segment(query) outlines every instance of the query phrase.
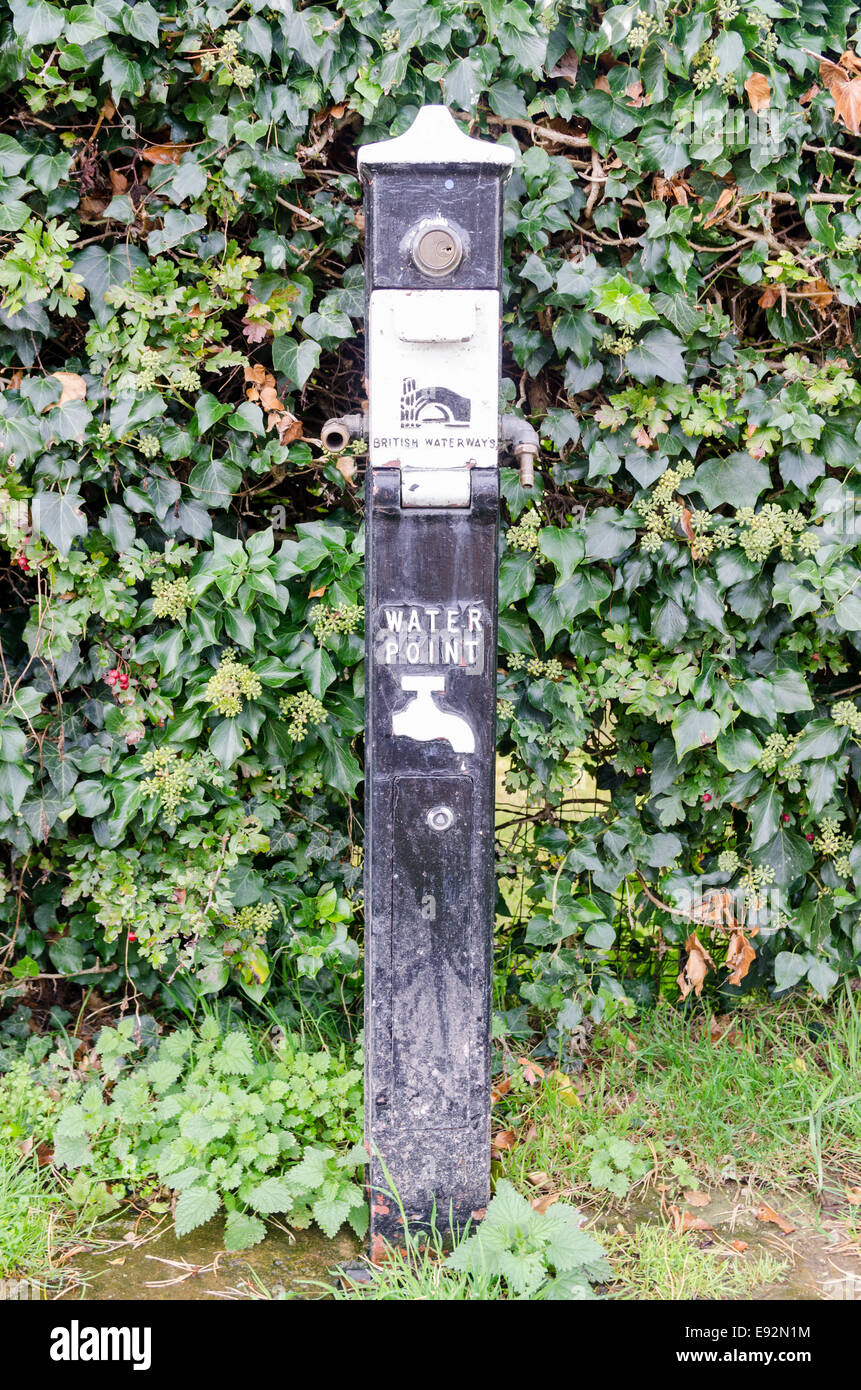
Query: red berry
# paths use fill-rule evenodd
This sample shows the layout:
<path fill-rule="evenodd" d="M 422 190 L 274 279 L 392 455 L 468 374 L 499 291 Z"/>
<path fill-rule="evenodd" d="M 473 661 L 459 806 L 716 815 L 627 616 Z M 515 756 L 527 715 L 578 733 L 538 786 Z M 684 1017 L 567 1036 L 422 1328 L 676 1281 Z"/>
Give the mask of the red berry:
<path fill-rule="evenodd" d="M 109 686 L 112 687 L 116 685 L 119 679 L 119 672 L 115 669 L 111 669 L 106 676 L 106 681 Z"/>
<path fill-rule="evenodd" d="M 127 690 L 129 686 L 129 678 L 127 674 L 123 674 L 119 676 L 119 685 L 122 690 Z"/>
<path fill-rule="evenodd" d="M 706 804 L 710 802 L 712 798 L 710 792 L 705 792 L 702 796 L 702 801 Z"/>
<path fill-rule="evenodd" d="M 819 658 L 819 654 L 817 653 L 813 653 L 811 657 L 811 661 L 818 662 Z"/>
<path fill-rule="evenodd" d="M 128 942 L 136 942 L 136 933 L 128 933 Z"/>
<path fill-rule="evenodd" d="M 789 823 L 791 818 L 788 813 L 783 813 L 781 817 L 782 822 L 785 824 Z"/>
<path fill-rule="evenodd" d="M 815 837 L 813 833 L 807 833 L 805 837 L 808 842 L 813 842 Z"/>
<path fill-rule="evenodd" d="M 635 769 L 635 775 L 643 775 L 645 769 L 641 766 L 637 766 Z"/>

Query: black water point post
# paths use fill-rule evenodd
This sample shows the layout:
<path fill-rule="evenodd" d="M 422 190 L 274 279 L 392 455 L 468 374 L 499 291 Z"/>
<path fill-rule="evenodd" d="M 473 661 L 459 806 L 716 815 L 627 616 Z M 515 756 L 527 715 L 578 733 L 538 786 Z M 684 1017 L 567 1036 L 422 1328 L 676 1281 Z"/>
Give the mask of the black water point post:
<path fill-rule="evenodd" d="M 400 1203 L 412 1231 L 426 1230 L 434 1211 L 439 1230 L 482 1216 L 489 1198 L 490 1131 L 489 1102 L 491 943 L 495 895 L 493 859 L 502 186 L 514 156 L 509 148 L 466 137 L 443 107 L 424 107 L 406 134 L 359 150 L 367 213 L 367 340 L 368 346 L 366 862 L 366 1139 L 370 1152 L 371 1254 L 376 1259 L 404 1235 Z"/>

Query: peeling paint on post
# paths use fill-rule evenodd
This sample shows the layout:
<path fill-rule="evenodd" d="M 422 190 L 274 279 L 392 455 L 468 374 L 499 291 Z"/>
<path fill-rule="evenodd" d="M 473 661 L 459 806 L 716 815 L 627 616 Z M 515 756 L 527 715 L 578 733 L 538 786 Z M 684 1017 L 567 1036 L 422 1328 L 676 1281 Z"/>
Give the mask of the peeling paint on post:
<path fill-rule="evenodd" d="M 502 186 L 514 156 L 509 148 L 467 138 L 443 107 L 425 107 L 406 135 L 359 150 L 367 206 L 368 360 L 366 860 L 366 1138 L 370 1157 L 371 1251 L 375 1258 L 404 1234 L 397 1193 L 412 1230 L 427 1228 L 435 1209 L 439 1229 L 463 1225 L 488 1205 L 490 1157 L 490 972 L 495 890 L 493 859 Z"/>

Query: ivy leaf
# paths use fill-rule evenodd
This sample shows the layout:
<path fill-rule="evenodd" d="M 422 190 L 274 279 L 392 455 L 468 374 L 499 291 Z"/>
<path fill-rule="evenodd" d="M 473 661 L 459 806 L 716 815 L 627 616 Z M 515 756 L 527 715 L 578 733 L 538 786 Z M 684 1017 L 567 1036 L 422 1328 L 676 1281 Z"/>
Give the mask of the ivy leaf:
<path fill-rule="evenodd" d="M 708 509 L 714 509 L 726 503 L 738 508 L 754 506 L 761 493 L 771 485 L 769 469 L 761 461 L 753 459 L 747 452 L 735 452 L 724 458 L 713 457 L 699 466 L 689 485 L 691 489 L 700 493 Z"/>
<path fill-rule="evenodd" d="M 839 975 L 826 961 L 820 958 L 813 961 L 810 965 L 807 972 L 807 979 L 816 993 L 823 999 L 827 999 L 831 991 L 839 980 Z"/>
<path fill-rule="evenodd" d="M 53 942 L 49 947 L 48 953 L 51 961 L 57 971 L 72 977 L 84 968 L 84 946 L 81 940 L 69 937 L 65 937 Z"/>
<path fill-rule="evenodd" d="M 680 384 L 686 382 L 687 376 L 683 355 L 683 342 L 667 329 L 657 328 L 646 335 L 626 354 L 625 361 L 626 370 L 638 381 L 645 382 L 658 378 L 668 382 Z"/>
<path fill-rule="evenodd" d="M 630 329 L 636 329 L 648 320 L 657 318 L 647 292 L 632 283 L 620 274 L 616 274 L 591 290 L 589 302 L 590 307 L 614 323 Z"/>
<path fill-rule="evenodd" d="M 585 538 L 582 530 L 576 530 L 572 525 L 564 528 L 554 527 L 544 527 L 539 534 L 539 548 L 542 555 L 551 561 L 556 569 L 559 583 L 569 580 L 585 555 Z"/>
<path fill-rule="evenodd" d="M 147 0 L 136 0 L 136 4 L 124 6 L 118 17 L 125 33 L 132 37 L 142 40 L 152 46 L 157 46 L 159 42 L 159 16 Z"/>
<path fill-rule="evenodd" d="M 813 855 L 810 844 L 799 835 L 780 825 L 774 836 L 755 852 L 757 865 L 771 867 L 774 871 L 776 884 L 783 886 L 791 883 L 809 870 L 813 864 Z"/>
<path fill-rule="evenodd" d="M 806 955 L 783 950 L 775 958 L 774 966 L 775 982 L 776 989 L 780 991 L 787 990 L 798 984 L 806 976 L 809 966 L 809 961 Z"/>
<path fill-rule="evenodd" d="M 35 492 L 32 502 L 33 530 L 44 535 L 64 559 L 68 554 L 75 540 L 87 534 L 88 524 L 81 506 L 82 499 L 76 489 L 70 488 L 65 493 L 53 492 Z"/>
<path fill-rule="evenodd" d="M 823 719 L 813 719 L 805 726 L 791 755 L 787 760 L 788 764 L 797 764 L 832 757 L 842 749 L 848 737 L 848 730 L 833 724 L 831 720 Z"/>
<path fill-rule="evenodd" d="M 220 720 L 213 728 L 209 740 L 209 749 L 218 760 L 224 768 L 230 768 L 245 751 L 245 743 L 235 718 L 227 717 Z"/>
<path fill-rule="evenodd" d="M 337 678 L 337 673 L 332 660 L 325 649 L 321 647 L 315 647 L 309 655 L 305 663 L 303 669 L 309 691 L 318 699 L 322 699 L 325 692 L 334 682 Z"/>
<path fill-rule="evenodd" d="M 769 843 L 777 832 L 779 827 L 782 802 L 778 792 L 774 787 L 770 786 L 759 795 L 753 803 L 749 812 L 751 827 L 751 850 L 754 851 Z"/>
<path fill-rule="evenodd" d="M 688 617 L 673 599 L 665 598 L 656 605 L 652 614 L 652 631 L 664 647 L 671 649 L 682 639 L 689 625 Z"/>
<path fill-rule="evenodd" d="M 761 744 L 750 730 L 742 728 L 732 729 L 717 738 L 716 747 L 717 756 L 722 765 L 730 771 L 748 772 L 757 764 L 762 752 Z"/>
<path fill-rule="evenodd" d="M 720 730 L 720 717 L 714 710 L 701 709 L 691 701 L 685 701 L 679 705 L 672 721 L 672 730 L 677 756 L 680 760 L 687 752 L 704 747 L 714 742 Z"/>
<path fill-rule="evenodd" d="M 206 226 L 206 218 L 201 214 L 194 213 L 188 214 L 172 208 L 164 216 L 162 228 L 151 231 L 147 238 L 147 246 L 152 255 L 160 254 L 184 241 L 188 237 Z"/>
<path fill-rule="evenodd" d="M 276 372 L 284 374 L 292 384 L 301 389 L 318 365 L 321 351 L 320 344 L 309 338 L 297 341 L 288 337 L 282 337 L 275 340 L 272 347 L 273 365 Z"/>
<path fill-rule="evenodd" d="M 318 727 L 318 735 L 325 749 L 321 763 L 321 770 L 329 786 L 351 798 L 355 795 L 357 785 L 363 779 L 363 771 L 345 740 L 337 735 L 330 725 L 325 724 Z"/>
<path fill-rule="evenodd" d="M 114 308 L 105 302 L 106 292 L 114 286 L 128 283 L 136 270 L 148 265 L 148 259 L 140 249 L 132 245 L 119 244 L 109 249 L 98 246 L 85 247 L 74 259 L 74 270 L 81 278 L 90 296 L 90 306 L 98 324 L 103 327 L 115 313 Z"/>
<path fill-rule="evenodd" d="M 26 49 L 39 46 L 53 44 L 64 30 L 65 16 L 63 10 L 42 0 L 14 0 L 11 6 L 14 30 Z"/>
<path fill-rule="evenodd" d="M 189 476 L 188 484 L 194 494 L 207 509 L 223 510 L 228 507 L 242 480 L 242 469 L 224 457 L 212 457 L 209 461 L 195 465 Z"/>
<path fill-rule="evenodd" d="M 834 616 L 840 627 L 847 631 L 861 631 L 861 594 L 853 592 L 840 599 L 834 606 Z"/>
<path fill-rule="evenodd" d="M 534 560 L 530 553 L 521 551 L 510 551 L 503 558 L 500 564 L 499 577 L 498 606 L 501 613 L 510 605 L 526 597 L 533 589 L 535 582 Z"/>
<path fill-rule="evenodd" d="M 580 613 L 590 610 L 599 611 L 601 606 L 610 597 L 612 586 L 610 579 L 602 570 L 590 567 L 578 571 L 566 582 L 557 584 L 555 594 L 559 611 L 565 621 L 571 623 Z"/>

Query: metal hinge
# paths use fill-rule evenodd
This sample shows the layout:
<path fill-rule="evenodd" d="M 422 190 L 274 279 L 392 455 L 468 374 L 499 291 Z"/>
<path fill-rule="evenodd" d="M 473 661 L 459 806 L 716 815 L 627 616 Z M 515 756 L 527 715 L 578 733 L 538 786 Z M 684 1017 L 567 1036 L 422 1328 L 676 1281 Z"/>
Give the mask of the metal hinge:
<path fill-rule="evenodd" d="M 403 508 L 469 508 L 471 501 L 471 469 L 463 467 L 428 470 L 413 469 L 401 466 L 401 504 Z"/>

